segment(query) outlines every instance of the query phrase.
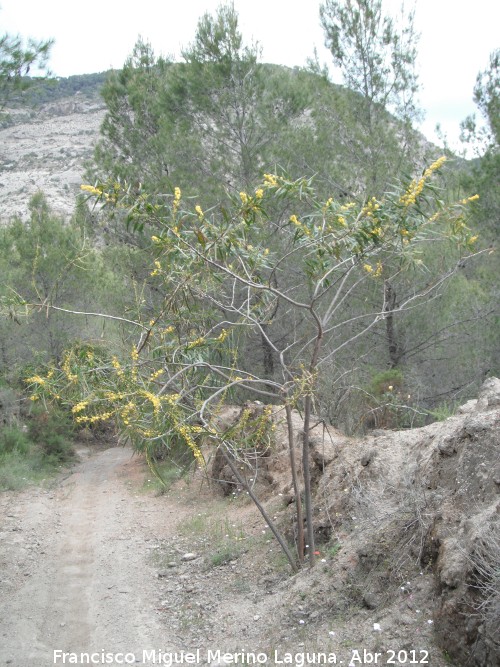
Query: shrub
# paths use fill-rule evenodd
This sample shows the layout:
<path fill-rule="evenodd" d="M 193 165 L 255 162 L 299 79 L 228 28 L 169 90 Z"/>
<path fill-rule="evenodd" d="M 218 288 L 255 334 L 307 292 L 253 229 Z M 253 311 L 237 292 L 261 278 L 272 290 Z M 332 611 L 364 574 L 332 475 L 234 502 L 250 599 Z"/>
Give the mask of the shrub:
<path fill-rule="evenodd" d="M 28 432 L 31 439 L 41 450 L 45 458 L 54 463 L 62 463 L 70 461 L 74 458 L 73 442 L 74 430 L 74 425 L 69 415 L 60 408 L 53 406 L 48 410 L 41 406 L 35 406 L 32 410 L 29 421 Z"/>
<path fill-rule="evenodd" d="M 23 430 L 16 426 L 4 426 L 0 432 L 0 456 L 7 454 L 17 454 L 24 457 L 30 450 L 30 441 Z"/>

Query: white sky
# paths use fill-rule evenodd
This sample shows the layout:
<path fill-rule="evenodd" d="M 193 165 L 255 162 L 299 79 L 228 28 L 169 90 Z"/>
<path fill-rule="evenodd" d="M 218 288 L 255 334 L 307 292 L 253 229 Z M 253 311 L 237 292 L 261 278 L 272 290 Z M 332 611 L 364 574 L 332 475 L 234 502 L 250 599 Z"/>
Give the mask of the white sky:
<path fill-rule="evenodd" d="M 120 68 L 140 35 L 152 44 L 156 53 L 179 57 L 180 49 L 192 42 L 199 17 L 206 11 L 214 13 L 221 0 L 86 0 L 80 3 L 73 0 L 0 0 L 0 32 L 20 33 L 26 36 L 55 39 L 50 65 L 52 72 L 58 76 L 105 71 L 110 68 Z M 416 26 L 420 34 L 418 66 L 421 86 L 419 98 L 426 117 L 421 129 L 430 140 L 435 139 L 433 129 L 439 121 L 452 146 L 457 144 L 460 121 L 475 110 L 472 95 L 477 73 L 488 66 L 489 54 L 500 45 L 500 3 L 490 0 L 416 0 Z M 263 48 L 263 61 L 291 66 L 304 64 L 316 45 L 321 62 L 331 63 L 329 53 L 324 47 L 323 33 L 319 23 L 319 0 L 233 0 L 240 19 L 240 27 L 246 42 L 256 39 Z M 383 0 L 384 7 L 395 12 L 400 5 L 400 0 Z"/>

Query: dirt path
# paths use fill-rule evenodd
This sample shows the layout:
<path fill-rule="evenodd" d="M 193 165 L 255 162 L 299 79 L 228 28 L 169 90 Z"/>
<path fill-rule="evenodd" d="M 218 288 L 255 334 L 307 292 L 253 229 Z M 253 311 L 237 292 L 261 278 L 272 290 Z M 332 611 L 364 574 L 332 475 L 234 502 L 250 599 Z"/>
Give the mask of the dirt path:
<path fill-rule="evenodd" d="M 361 662 L 352 660 L 358 653 L 380 651 L 387 659 L 393 650 L 416 651 L 430 667 L 444 667 L 452 664 L 432 642 L 432 575 L 420 573 L 408 590 L 393 581 L 388 592 L 394 603 L 376 610 L 354 603 L 343 581 L 354 568 L 347 547 L 337 555 L 326 555 L 315 569 L 293 576 L 255 508 L 242 497 L 233 502 L 208 491 L 200 477 L 192 477 L 176 484 L 168 494 L 159 497 L 142 489 L 146 468 L 129 449 L 118 447 L 93 453 L 52 489 L 30 489 L 21 493 L 0 493 L 0 667 L 47 667 L 57 664 L 137 664 L 146 667 L 169 663 L 160 656 L 199 650 L 198 660 L 181 659 L 180 664 L 228 665 L 213 652 L 262 652 L 265 666 L 283 665 L 285 651 L 302 656 L 307 652 L 323 652 L 338 656 L 338 664 L 354 667 Z M 83 652 L 99 654 L 92 661 L 70 658 Z M 62 652 L 72 655 L 63 662 Z M 121 662 L 106 657 L 121 656 Z"/>
<path fill-rule="evenodd" d="M 89 651 L 134 652 L 142 665 L 142 649 L 164 647 L 170 642 L 163 625 L 154 610 L 154 573 L 148 556 L 159 511 L 165 512 L 152 497 L 139 494 L 133 482 L 139 472 L 140 464 L 127 448 L 113 448 L 101 452 L 78 465 L 72 474 L 53 491 L 32 490 L 20 495 L 0 496 L 0 564 L 1 568 L 0 583 L 0 663 L 21 667 L 33 664 L 42 667 L 54 664 L 53 650 L 72 652 Z M 178 511 L 172 512 L 176 523 L 179 519 Z M 164 530 L 169 513 L 161 521 Z"/>

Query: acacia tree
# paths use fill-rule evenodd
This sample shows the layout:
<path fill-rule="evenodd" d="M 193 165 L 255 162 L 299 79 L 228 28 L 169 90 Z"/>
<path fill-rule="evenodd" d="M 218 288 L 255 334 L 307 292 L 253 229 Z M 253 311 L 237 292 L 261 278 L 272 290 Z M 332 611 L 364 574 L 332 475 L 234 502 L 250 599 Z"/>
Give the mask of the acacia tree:
<path fill-rule="evenodd" d="M 155 226 L 156 231 L 151 240 L 151 279 L 159 283 L 166 299 L 155 315 L 140 316 L 131 325 L 137 327 L 136 342 L 121 359 L 104 350 L 80 345 L 67 351 L 62 364 L 29 379 L 35 396 L 63 397 L 80 423 L 89 423 L 112 417 L 148 456 L 159 443 L 167 450 L 181 441 L 203 466 L 200 438 L 220 449 L 239 483 L 249 492 L 278 538 L 294 569 L 296 559 L 259 502 L 245 473 L 240 472 L 238 434 L 221 428 L 216 418 L 223 401 L 250 395 L 277 406 L 266 413 L 268 423 L 281 413 L 289 426 L 290 471 L 296 491 L 297 515 L 301 518 L 301 492 L 303 487 L 310 565 L 314 564 L 313 504 L 309 468 L 309 441 L 317 389 L 324 368 L 340 351 L 362 337 L 387 316 L 390 305 L 385 301 L 373 310 L 362 307 L 344 317 L 346 301 L 356 302 L 361 289 L 372 282 L 381 282 L 413 266 L 422 266 L 421 245 L 453 242 L 462 258 L 474 255 L 474 239 L 466 223 L 470 198 L 445 208 L 432 195 L 431 180 L 444 161 L 444 157 L 427 168 L 422 176 L 380 199 L 372 198 L 363 204 L 318 198 L 310 179 L 291 180 L 282 175 L 266 174 L 260 186 L 235 198 L 230 209 L 204 211 L 201 205 L 185 200 L 177 187 L 169 205 L 145 194 L 138 199 L 126 189 L 107 192 L 103 186 L 85 186 L 101 203 L 128 211 L 133 222 Z M 239 345 L 240 332 L 253 329 L 266 338 L 265 322 L 278 301 L 286 314 L 289 336 L 278 344 L 266 337 L 279 362 L 280 372 L 276 379 L 267 378 L 242 366 Z M 457 259 L 433 283 L 410 295 L 399 309 L 413 309 L 426 302 L 456 271 Z M 294 434 L 291 422 L 291 408 L 297 408 L 303 417 L 302 470 L 299 476 L 294 455 Z M 294 268 L 282 288 L 273 278 L 291 264 Z M 299 519 L 298 559 L 304 559 L 304 540 Z M 279 253 L 268 245 L 270 234 L 280 236 Z M 286 202 L 286 218 L 270 214 Z M 258 427 L 259 438 L 266 429 L 265 423 Z"/>

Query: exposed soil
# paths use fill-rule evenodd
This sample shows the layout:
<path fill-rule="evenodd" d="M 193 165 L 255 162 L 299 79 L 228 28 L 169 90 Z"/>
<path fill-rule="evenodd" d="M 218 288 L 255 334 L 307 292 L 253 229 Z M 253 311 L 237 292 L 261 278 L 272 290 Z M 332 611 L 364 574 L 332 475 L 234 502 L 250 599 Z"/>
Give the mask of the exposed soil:
<path fill-rule="evenodd" d="M 76 198 L 83 180 L 84 162 L 92 156 L 93 147 L 99 137 L 99 128 L 104 116 L 103 102 L 98 98 L 94 100 L 79 100 L 76 96 L 30 111 L 12 111 L 13 125 L 0 129 L 0 219 L 7 220 L 17 215 L 25 220 L 28 216 L 28 206 L 31 196 L 40 191 L 44 192 L 53 211 L 65 217 L 74 213 Z"/>
<path fill-rule="evenodd" d="M 269 657 L 268 664 L 276 662 L 274 652 L 332 651 L 347 665 L 354 649 L 386 651 L 373 624 L 382 617 L 366 611 L 352 621 L 340 614 L 325 614 L 315 609 L 327 603 L 328 585 L 321 584 L 321 577 L 304 574 L 291 578 L 261 520 L 249 504 L 221 502 L 203 489 L 182 485 L 167 495 L 155 496 L 140 490 L 147 471 L 129 449 L 117 447 L 95 453 L 78 465 L 70 476 L 50 490 L 29 490 L 20 494 L 3 494 L 0 499 L 2 515 L 0 560 L 1 564 L 0 663 L 20 667 L 35 664 L 40 667 L 54 665 L 54 649 L 72 653 L 101 651 L 133 654 L 138 664 L 160 664 L 160 652 L 200 650 L 200 662 L 220 662 L 214 652 L 261 651 Z M 245 535 L 252 545 L 221 565 L 211 565 L 225 530 Z M 418 651 L 432 644 L 428 621 L 432 611 L 423 604 L 417 630 L 421 634 L 413 647 Z M 437 652 L 428 664 L 441 667 L 446 664 Z M 154 650 L 155 660 L 143 660 L 143 650 Z M 332 566 L 329 558 L 322 567 L 323 577 Z M 190 553 L 197 558 L 183 560 Z M 408 595 L 399 593 L 403 603 Z"/>
<path fill-rule="evenodd" d="M 322 525 L 328 534 L 318 545 L 318 565 L 293 576 L 258 512 L 241 493 L 223 498 L 200 472 L 176 483 L 167 494 L 157 495 L 143 486 L 149 470 L 128 448 L 82 449 L 80 464 L 49 488 L 0 495 L 0 663 L 20 667 L 63 664 L 62 656 L 54 662 L 54 650 L 71 653 L 64 664 L 87 664 L 78 654 L 98 652 L 92 664 L 118 664 L 122 654 L 138 665 L 167 664 L 175 651 L 181 664 L 191 664 L 191 651 L 196 662 L 216 664 L 253 664 L 252 656 L 235 654 L 261 652 L 261 664 L 325 664 L 322 652 L 331 663 L 354 667 L 361 664 L 424 664 L 436 667 L 495 666 L 497 627 L 494 607 L 485 616 L 474 610 L 473 554 L 498 530 L 500 513 L 498 456 L 500 383 L 492 380 L 479 399 L 445 422 L 414 431 L 380 433 L 355 442 L 334 434 L 330 442 L 317 443 L 312 455 L 320 474 L 316 480 L 316 531 L 320 539 Z M 273 463 L 269 463 L 261 488 L 268 509 L 284 528 L 290 524 L 279 441 Z M 216 651 L 232 654 L 233 660 L 224 659 Z"/>

